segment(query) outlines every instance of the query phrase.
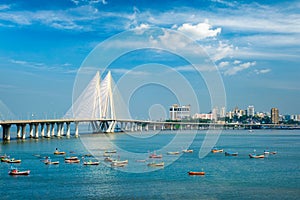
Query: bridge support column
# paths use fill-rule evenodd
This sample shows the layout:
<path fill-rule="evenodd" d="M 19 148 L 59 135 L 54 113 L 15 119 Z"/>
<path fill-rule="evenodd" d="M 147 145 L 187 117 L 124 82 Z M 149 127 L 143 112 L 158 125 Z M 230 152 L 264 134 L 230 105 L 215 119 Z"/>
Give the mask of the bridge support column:
<path fill-rule="evenodd" d="M 46 138 L 50 138 L 50 123 L 46 123 Z"/>
<path fill-rule="evenodd" d="M 64 123 L 61 123 L 61 136 L 62 136 L 66 135 L 64 133 Z"/>
<path fill-rule="evenodd" d="M 30 124 L 30 130 L 29 137 L 32 138 L 33 138 L 33 124 Z"/>
<path fill-rule="evenodd" d="M 75 122 L 75 137 L 78 137 L 79 136 L 79 132 L 78 128 L 79 122 Z"/>
<path fill-rule="evenodd" d="M 45 135 L 44 123 L 41 123 L 41 137 L 44 137 Z"/>
<path fill-rule="evenodd" d="M 21 125 L 18 124 L 17 127 L 17 139 L 20 139 L 21 137 Z"/>
<path fill-rule="evenodd" d="M 67 129 L 66 136 L 69 137 L 70 137 L 70 122 L 68 122 L 66 123 Z"/>
<path fill-rule="evenodd" d="M 35 128 L 35 134 L 34 138 L 37 139 L 39 138 L 39 132 L 38 128 L 39 124 L 34 124 Z"/>
<path fill-rule="evenodd" d="M 57 123 L 57 132 L 56 136 L 59 137 L 61 136 L 61 124 L 59 123 Z"/>
<path fill-rule="evenodd" d="M 2 124 L 3 134 L 3 140 L 6 141 L 10 141 L 10 129 L 11 125 L 9 124 L 4 124 L 3 126 Z"/>
<path fill-rule="evenodd" d="M 148 131 L 149 129 L 149 124 L 146 124 L 145 129 L 145 131 Z"/>
<path fill-rule="evenodd" d="M 55 123 L 52 123 L 51 126 L 51 136 L 54 137 L 55 135 Z"/>
<path fill-rule="evenodd" d="M 104 132 L 109 133 L 113 133 L 115 129 L 116 123 L 116 121 L 111 121 L 111 124 L 110 122 L 108 129 Z"/>
<path fill-rule="evenodd" d="M 153 124 L 153 129 L 155 132 L 156 128 L 156 124 Z"/>
<path fill-rule="evenodd" d="M 22 139 L 24 140 L 26 137 L 26 124 L 22 124 L 21 128 L 22 126 Z"/>

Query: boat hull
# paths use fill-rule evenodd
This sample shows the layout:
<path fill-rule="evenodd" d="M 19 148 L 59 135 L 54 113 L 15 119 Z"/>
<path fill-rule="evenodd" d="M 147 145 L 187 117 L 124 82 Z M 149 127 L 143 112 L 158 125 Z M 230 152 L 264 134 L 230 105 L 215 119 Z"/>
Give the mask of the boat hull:
<path fill-rule="evenodd" d="M 205 175 L 205 172 L 201 171 L 202 172 L 194 171 L 189 171 L 188 174 L 191 175 L 201 175 L 201 176 Z"/>

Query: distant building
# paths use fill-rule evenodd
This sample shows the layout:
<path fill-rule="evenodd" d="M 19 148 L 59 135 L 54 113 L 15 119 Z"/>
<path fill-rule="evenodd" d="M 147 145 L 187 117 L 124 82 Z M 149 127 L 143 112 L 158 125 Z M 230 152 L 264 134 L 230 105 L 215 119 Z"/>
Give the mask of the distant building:
<path fill-rule="evenodd" d="M 247 116 L 254 116 L 255 112 L 254 107 L 253 105 L 249 105 L 247 109 Z"/>
<path fill-rule="evenodd" d="M 279 122 L 279 112 L 278 108 L 272 108 L 271 111 L 271 122 L 274 124 L 278 124 Z"/>
<path fill-rule="evenodd" d="M 220 111 L 220 118 L 224 118 L 226 115 L 226 108 L 224 107 L 222 107 Z"/>
<path fill-rule="evenodd" d="M 170 108 L 169 112 L 170 114 L 170 119 L 173 120 L 180 120 L 190 118 L 191 114 L 190 116 L 190 105 L 185 105 L 181 106 L 176 104 L 173 104 Z"/>
<path fill-rule="evenodd" d="M 209 114 L 204 113 L 200 114 L 196 113 L 197 114 L 193 115 L 193 119 L 199 119 L 212 120 L 213 118 L 213 114 L 211 113 L 207 113 Z"/>

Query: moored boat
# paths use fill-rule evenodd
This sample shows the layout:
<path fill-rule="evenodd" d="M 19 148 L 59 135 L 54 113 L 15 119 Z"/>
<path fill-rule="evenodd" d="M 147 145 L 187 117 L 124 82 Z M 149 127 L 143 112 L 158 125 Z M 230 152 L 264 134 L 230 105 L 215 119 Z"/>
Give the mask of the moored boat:
<path fill-rule="evenodd" d="M 78 157 L 74 156 L 68 156 L 70 157 L 65 157 L 65 160 L 78 160 Z"/>
<path fill-rule="evenodd" d="M 253 158 L 263 158 L 266 156 L 264 154 L 258 155 L 254 153 L 248 155 L 250 156 L 248 157 Z"/>
<path fill-rule="evenodd" d="M 167 152 L 168 155 L 177 155 L 181 153 L 178 151 L 174 151 L 176 152 Z"/>
<path fill-rule="evenodd" d="M 30 170 L 22 171 L 17 170 L 19 169 L 12 169 L 7 173 L 10 175 L 29 175 L 30 174 Z"/>
<path fill-rule="evenodd" d="M 150 155 L 149 158 L 162 158 L 162 154 L 158 154 L 160 155 L 154 153 Z"/>
<path fill-rule="evenodd" d="M 181 151 L 184 153 L 193 153 L 193 150 L 191 149 L 186 149 Z"/>
<path fill-rule="evenodd" d="M 16 159 L 12 158 L 13 159 L 10 159 L 6 162 L 9 163 L 21 163 L 21 160 L 20 159 Z"/>
<path fill-rule="evenodd" d="M 223 149 L 214 148 L 210 151 L 213 153 L 222 153 L 223 151 Z"/>
<path fill-rule="evenodd" d="M 76 160 L 65 160 L 65 163 L 80 163 L 80 160 L 78 159 Z"/>
<path fill-rule="evenodd" d="M 101 163 L 98 161 L 93 161 L 89 160 L 91 161 L 87 161 L 82 164 L 84 165 L 98 165 Z"/>
<path fill-rule="evenodd" d="M 205 172 L 203 171 L 189 171 L 188 174 L 191 175 L 205 175 Z"/>
<path fill-rule="evenodd" d="M 54 155 L 62 155 L 67 154 L 65 152 L 61 151 L 56 151 L 55 150 Z"/>
<path fill-rule="evenodd" d="M 152 162 L 150 163 L 148 163 L 147 166 L 152 167 L 164 167 L 164 162 L 158 162 L 160 163 Z"/>
<path fill-rule="evenodd" d="M 113 153 L 117 153 L 117 150 L 107 150 L 103 153 L 108 154 Z"/>
<path fill-rule="evenodd" d="M 238 152 L 225 152 L 225 156 L 238 156 Z"/>
<path fill-rule="evenodd" d="M 43 162 L 47 165 L 55 165 L 59 164 L 59 161 L 54 161 L 48 160 Z"/>

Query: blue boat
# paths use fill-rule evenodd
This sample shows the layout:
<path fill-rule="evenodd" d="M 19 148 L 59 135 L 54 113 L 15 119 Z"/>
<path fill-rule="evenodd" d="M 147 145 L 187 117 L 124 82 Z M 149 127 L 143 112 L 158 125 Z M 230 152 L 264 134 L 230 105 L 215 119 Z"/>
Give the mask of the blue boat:
<path fill-rule="evenodd" d="M 238 156 L 238 152 L 225 152 L 225 156 Z"/>

